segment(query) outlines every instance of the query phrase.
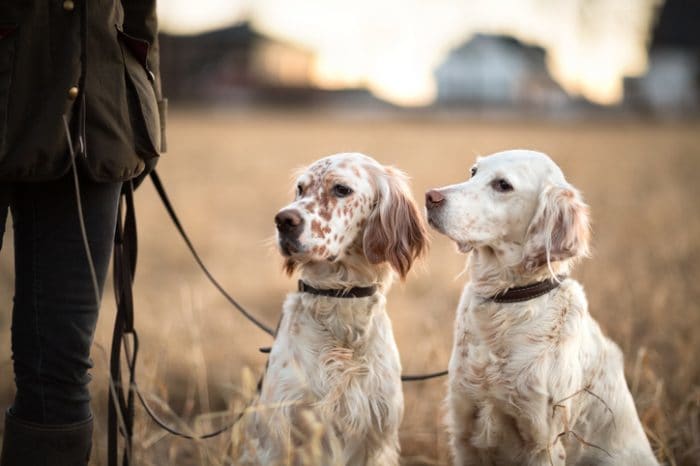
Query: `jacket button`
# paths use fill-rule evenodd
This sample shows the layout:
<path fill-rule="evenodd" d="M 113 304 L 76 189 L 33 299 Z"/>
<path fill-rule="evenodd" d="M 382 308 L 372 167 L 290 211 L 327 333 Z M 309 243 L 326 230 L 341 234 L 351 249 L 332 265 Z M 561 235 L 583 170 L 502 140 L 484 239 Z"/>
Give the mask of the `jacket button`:
<path fill-rule="evenodd" d="M 78 87 L 74 86 L 68 90 L 68 96 L 71 100 L 75 100 L 78 97 L 79 91 Z"/>
<path fill-rule="evenodd" d="M 66 0 L 63 2 L 63 6 L 64 10 L 69 11 L 73 11 L 75 6 L 74 1 L 70 0 Z"/>

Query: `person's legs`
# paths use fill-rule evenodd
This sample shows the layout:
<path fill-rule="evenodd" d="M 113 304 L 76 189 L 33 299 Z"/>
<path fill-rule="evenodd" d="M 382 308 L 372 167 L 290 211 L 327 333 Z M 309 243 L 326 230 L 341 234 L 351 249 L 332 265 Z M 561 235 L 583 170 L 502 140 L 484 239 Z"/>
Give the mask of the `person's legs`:
<path fill-rule="evenodd" d="M 15 261 L 15 293 L 12 323 L 12 349 L 17 391 L 11 412 L 20 419 L 43 424 L 65 424 L 83 421 L 90 416 L 88 384 L 90 378 L 88 371 L 92 365 L 89 356 L 100 304 L 95 301 L 94 288 L 82 238 L 71 173 L 59 180 L 35 184 L 24 183 L 16 185 L 11 205 L 14 225 Z M 80 184 L 84 219 L 101 294 L 112 250 L 120 183 L 95 183 L 83 177 Z"/>
<path fill-rule="evenodd" d="M 17 392 L 12 407 L 6 412 L 6 428 L 0 466 L 11 466 L 27 464 L 73 466 L 87 464 L 91 445 L 92 419 L 88 386 L 92 364 L 89 356 L 99 309 L 81 232 L 71 173 L 61 179 L 49 182 L 15 184 L 10 204 L 14 227 L 15 265 L 15 293 L 12 320 L 12 350 Z M 113 244 L 120 183 L 95 183 L 82 176 L 80 189 L 86 229 L 101 295 Z"/>

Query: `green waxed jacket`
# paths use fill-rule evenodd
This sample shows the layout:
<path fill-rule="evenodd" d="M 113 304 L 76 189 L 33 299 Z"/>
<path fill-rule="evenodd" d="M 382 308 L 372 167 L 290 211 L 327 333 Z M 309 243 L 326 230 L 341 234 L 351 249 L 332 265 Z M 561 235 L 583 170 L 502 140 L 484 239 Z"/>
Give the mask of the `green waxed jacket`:
<path fill-rule="evenodd" d="M 0 0 L 0 181 L 41 181 L 60 177 L 70 168 L 70 158 L 63 116 L 69 118 L 71 138 L 78 157 L 93 178 L 100 181 L 119 181 L 134 178 L 153 166 L 164 146 L 165 106 L 160 87 L 155 0 Z"/>

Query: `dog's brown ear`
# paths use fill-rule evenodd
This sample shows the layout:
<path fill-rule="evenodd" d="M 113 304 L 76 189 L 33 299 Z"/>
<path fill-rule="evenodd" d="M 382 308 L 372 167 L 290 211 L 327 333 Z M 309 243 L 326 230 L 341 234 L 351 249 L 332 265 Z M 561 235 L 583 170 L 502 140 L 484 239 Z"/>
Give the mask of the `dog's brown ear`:
<path fill-rule="evenodd" d="M 550 185 L 544 189 L 540 195 L 539 204 L 527 231 L 523 259 L 523 267 L 528 271 L 532 271 L 544 265 L 567 259 L 588 256 L 590 233 L 589 208 L 583 201 L 580 194 L 573 186 L 567 184 L 556 186 Z"/>
<path fill-rule="evenodd" d="M 428 243 L 426 228 L 422 216 L 410 194 L 405 175 L 396 169 L 388 167 L 377 174 L 377 187 L 379 191 L 379 198 L 376 206 L 369 219 L 364 233 L 363 242 L 364 253 L 370 262 L 376 264 L 384 262 L 388 262 L 401 278 L 405 278 L 414 261 L 426 251 Z"/>

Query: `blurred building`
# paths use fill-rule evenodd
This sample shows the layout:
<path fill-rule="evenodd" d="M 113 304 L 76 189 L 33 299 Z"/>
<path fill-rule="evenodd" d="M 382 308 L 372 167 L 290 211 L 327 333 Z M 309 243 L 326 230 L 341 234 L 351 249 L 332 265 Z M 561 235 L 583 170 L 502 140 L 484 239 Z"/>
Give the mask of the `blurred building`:
<path fill-rule="evenodd" d="M 570 100 L 562 89 L 549 75 L 545 66 L 545 51 L 540 48 L 527 46 L 509 37 L 477 35 L 472 40 L 452 51 L 435 73 L 438 89 L 437 105 L 446 107 L 481 106 L 511 107 L 527 109 L 539 108 L 550 109 L 561 109 L 569 104 Z"/>
<path fill-rule="evenodd" d="M 667 0 L 657 22 L 649 51 L 649 68 L 647 73 L 639 78 L 625 80 L 625 105 L 638 112 L 660 116 L 674 116 L 697 115 L 700 111 L 700 29 L 697 24 L 700 19 L 700 2 L 693 0 Z"/>
<path fill-rule="evenodd" d="M 314 91 L 308 78 L 313 57 L 310 53 L 291 45 L 270 39 L 257 33 L 246 23 L 216 31 L 194 36 L 176 36 L 164 34 L 160 35 L 161 59 L 161 74 L 165 91 L 172 100 L 190 101 L 232 99 L 248 99 L 258 97 L 273 97 L 281 99 L 303 98 Z"/>
<path fill-rule="evenodd" d="M 670 116 L 700 115 L 700 28 L 696 27 L 700 14 L 700 0 L 667 0 L 659 17 L 650 46 L 649 70 L 643 77 L 625 80 L 625 97 L 621 104 L 611 107 L 599 107 L 580 98 L 567 95 L 548 73 L 543 48 L 529 46 L 509 37 L 478 35 L 453 50 L 435 72 L 438 99 L 428 110 L 439 110 L 477 112 L 492 110 L 522 115 L 586 115 L 599 112 Z M 161 35 L 161 71 L 165 92 L 172 100 L 205 103 L 233 103 L 237 105 L 328 105 L 343 110 L 396 108 L 375 98 L 366 89 L 322 90 L 312 80 L 315 56 L 309 50 L 262 35 L 245 23 L 224 29 L 194 36 Z"/>

